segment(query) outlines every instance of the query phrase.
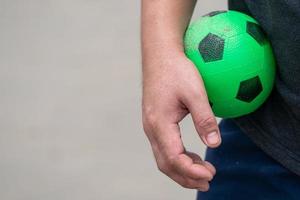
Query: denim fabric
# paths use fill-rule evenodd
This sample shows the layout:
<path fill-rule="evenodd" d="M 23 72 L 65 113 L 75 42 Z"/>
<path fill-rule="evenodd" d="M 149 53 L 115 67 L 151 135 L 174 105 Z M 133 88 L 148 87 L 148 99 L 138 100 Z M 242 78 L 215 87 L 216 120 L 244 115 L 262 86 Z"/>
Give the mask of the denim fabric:
<path fill-rule="evenodd" d="M 225 119 L 220 122 L 220 128 L 222 136 L 222 142 L 221 146 L 215 149 L 208 149 L 206 153 L 206 160 L 210 162 L 216 167 L 217 173 L 210 185 L 210 190 L 207 192 L 198 192 L 197 200 L 295 200 L 300 200 L 300 177 L 288 170 L 266 154 L 251 141 L 235 124 L 231 119 Z"/>

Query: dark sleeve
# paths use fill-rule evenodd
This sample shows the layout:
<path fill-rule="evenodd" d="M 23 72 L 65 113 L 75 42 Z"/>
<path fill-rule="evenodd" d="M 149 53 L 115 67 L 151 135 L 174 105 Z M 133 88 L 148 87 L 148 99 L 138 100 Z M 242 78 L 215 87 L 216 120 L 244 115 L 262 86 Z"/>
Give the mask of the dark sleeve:
<path fill-rule="evenodd" d="M 246 14 L 251 15 L 251 14 L 247 6 L 247 5 L 244 0 L 228 0 L 228 6 L 229 10 L 233 10 L 245 13 Z"/>

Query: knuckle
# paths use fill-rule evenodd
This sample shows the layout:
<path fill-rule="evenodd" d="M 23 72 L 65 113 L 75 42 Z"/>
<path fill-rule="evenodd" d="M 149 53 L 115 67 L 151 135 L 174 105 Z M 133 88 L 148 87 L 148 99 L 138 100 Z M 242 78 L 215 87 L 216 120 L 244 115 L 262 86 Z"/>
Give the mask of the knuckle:
<path fill-rule="evenodd" d="M 169 170 L 170 171 L 169 167 L 165 164 L 158 164 L 157 166 L 159 171 L 161 171 L 163 173 L 168 174 Z"/>
<path fill-rule="evenodd" d="M 195 184 L 194 182 L 193 184 L 193 182 L 189 180 L 184 180 L 186 181 L 183 181 L 180 185 L 185 188 L 190 189 L 196 189 L 197 188 Z"/>
<path fill-rule="evenodd" d="M 145 132 L 147 132 L 154 129 L 159 125 L 157 125 L 158 123 L 158 118 L 156 114 L 155 113 L 152 108 L 147 107 L 143 107 L 142 117 L 143 127 Z"/>
<path fill-rule="evenodd" d="M 202 88 L 199 88 L 199 86 L 195 84 L 192 84 L 189 88 L 189 90 L 185 92 L 188 94 L 186 95 L 188 99 L 188 101 L 195 100 L 195 99 L 200 102 L 204 101 L 207 97 L 205 93 Z"/>
<path fill-rule="evenodd" d="M 177 164 L 176 163 L 176 159 L 178 158 L 171 156 L 167 156 L 165 160 L 167 164 L 165 165 L 167 165 L 169 169 L 175 168 Z"/>
<path fill-rule="evenodd" d="M 201 118 L 196 122 L 197 126 L 204 129 L 208 129 L 216 126 L 217 122 L 216 124 L 216 120 L 214 116 L 208 116 L 210 117 Z"/>
<path fill-rule="evenodd" d="M 168 175 L 169 174 L 176 168 L 176 162 L 174 157 L 170 156 L 166 156 L 163 160 L 162 162 L 161 162 L 157 165 L 159 170 L 164 173 Z"/>
<path fill-rule="evenodd" d="M 168 175 L 169 174 L 170 174 L 174 167 L 173 168 L 172 160 L 171 162 L 169 156 L 168 156 L 166 157 L 165 157 L 159 161 L 157 162 L 157 166 L 160 171 Z"/>
<path fill-rule="evenodd" d="M 182 183 L 179 183 L 181 187 L 188 189 L 193 189 L 189 186 L 191 185 L 187 185 L 189 184 L 185 182 L 180 182 Z"/>

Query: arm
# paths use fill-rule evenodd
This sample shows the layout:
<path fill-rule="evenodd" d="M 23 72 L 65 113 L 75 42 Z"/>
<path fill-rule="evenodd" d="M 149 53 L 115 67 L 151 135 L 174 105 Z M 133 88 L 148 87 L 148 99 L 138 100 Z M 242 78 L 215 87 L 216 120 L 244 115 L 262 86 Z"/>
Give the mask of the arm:
<path fill-rule="evenodd" d="M 175 181 L 184 187 L 189 188 L 195 188 L 204 191 L 208 190 L 209 186 L 208 181 L 212 179 L 215 173 L 215 169 L 210 163 L 202 161 L 200 157 L 194 153 L 186 151 L 181 140 L 179 123 L 187 114 L 191 113 L 195 127 L 200 137 L 205 144 L 211 147 L 215 147 L 219 145 L 221 141 L 217 123 L 209 105 L 203 82 L 198 72 L 193 64 L 184 55 L 182 40 L 184 33 L 192 14 L 196 1 L 194 0 L 142 0 L 142 50 L 143 72 L 143 122 L 144 130 L 151 144 L 154 155 L 159 169 Z"/>

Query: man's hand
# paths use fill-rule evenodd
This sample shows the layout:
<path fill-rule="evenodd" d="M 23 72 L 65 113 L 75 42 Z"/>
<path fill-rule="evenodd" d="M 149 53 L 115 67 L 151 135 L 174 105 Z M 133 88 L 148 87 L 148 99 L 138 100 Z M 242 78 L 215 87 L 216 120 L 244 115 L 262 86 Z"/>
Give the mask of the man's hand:
<path fill-rule="evenodd" d="M 151 144 L 158 167 L 165 174 L 184 187 L 207 191 L 209 187 L 209 182 L 216 173 L 215 169 L 210 163 L 203 161 L 197 154 L 186 151 L 182 142 L 179 123 L 187 114 L 191 113 L 195 127 L 200 137 L 205 144 L 210 147 L 217 147 L 221 141 L 220 134 L 216 120 L 210 108 L 202 79 L 194 65 L 184 56 L 182 41 L 184 31 L 190 19 L 196 0 L 142 0 L 142 34 L 143 80 L 143 124 L 145 132 Z"/>
<path fill-rule="evenodd" d="M 145 132 L 148 137 L 152 147 L 157 163 L 159 169 L 175 181 L 184 187 L 203 191 L 207 191 L 209 187 L 208 181 L 212 179 L 215 174 L 215 169 L 210 163 L 203 161 L 197 154 L 186 151 L 182 142 L 180 134 L 179 122 L 189 113 L 191 113 L 196 129 L 201 139 L 207 146 L 214 147 L 218 146 L 221 141 L 218 126 L 207 99 L 207 96 L 200 76 L 194 65 L 183 55 L 173 55 L 171 57 L 152 63 L 155 67 L 147 66 L 149 70 L 144 77 L 143 104 L 143 123 Z M 159 67 L 160 71 L 150 70 Z"/>

